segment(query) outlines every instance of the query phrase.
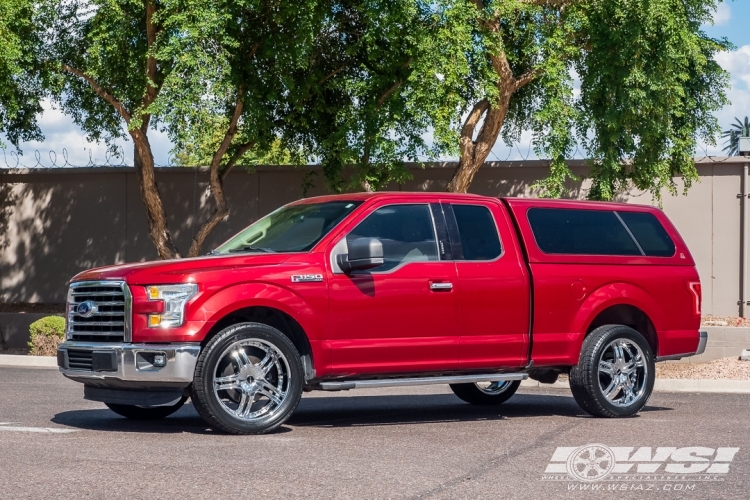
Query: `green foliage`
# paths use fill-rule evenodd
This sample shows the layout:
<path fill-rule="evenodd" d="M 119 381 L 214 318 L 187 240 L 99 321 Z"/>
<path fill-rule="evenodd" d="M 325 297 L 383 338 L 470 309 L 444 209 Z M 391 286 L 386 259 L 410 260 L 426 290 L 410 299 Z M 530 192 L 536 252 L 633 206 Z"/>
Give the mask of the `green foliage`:
<path fill-rule="evenodd" d="M 55 356 L 59 345 L 64 339 L 65 319 L 58 316 L 49 316 L 40 319 L 34 322 L 30 326 L 30 340 L 28 343 L 30 350 L 29 354 L 35 356 Z"/>
<path fill-rule="evenodd" d="M 34 55 L 26 52 L 24 47 L 37 44 L 38 37 L 33 18 L 33 3 L 29 0 L 1 0 L 0 5 L 0 134 L 5 134 L 10 142 L 16 146 L 22 141 L 38 140 L 42 137 L 36 121 L 37 116 L 42 110 L 40 103 L 43 92 L 38 78 L 31 79 L 26 76 L 34 66 Z M 5 147 L 1 140 L 0 147 Z"/>
<path fill-rule="evenodd" d="M 676 192 L 674 177 L 682 178 L 687 189 L 697 177 L 693 161 L 697 138 L 712 144 L 720 130 L 712 113 L 726 104 L 727 75 L 714 60 L 715 53 L 732 48 L 728 41 L 709 38 L 700 28 L 709 21 L 719 0 L 304 0 L 297 2 L 246 0 L 68 0 L 2 0 L 0 7 L 0 132 L 6 131 L 12 143 L 40 136 L 35 120 L 45 95 L 62 108 L 91 138 L 111 145 L 132 130 L 157 127 L 167 132 L 175 145 L 174 155 L 180 164 L 209 164 L 218 158 L 222 172 L 235 165 L 271 161 L 287 163 L 319 162 L 332 191 L 380 187 L 409 178 L 403 162 L 463 153 L 460 145 L 477 139 L 473 130 L 461 134 L 466 114 L 485 99 L 496 110 L 509 81 L 501 74 L 499 61 L 506 60 L 514 79 L 529 76 L 512 94 L 498 134 L 483 139 L 517 142 L 523 130 L 531 130 L 536 154 L 551 159 L 549 176 L 538 185 L 546 196 L 564 196 L 567 181 L 573 177 L 565 161 L 581 143 L 592 162 L 590 198 L 611 199 L 630 184 L 659 196 L 663 189 Z M 116 107 L 92 90 L 93 80 L 133 114 L 126 128 Z M 153 32 L 146 31 L 147 6 L 153 7 Z M 580 93 L 574 92 L 574 80 L 580 79 Z M 150 80 L 145 68 L 155 64 Z"/>
<path fill-rule="evenodd" d="M 649 190 L 657 200 L 663 187 L 676 194 L 673 177 L 682 177 L 686 190 L 698 177 L 693 160 L 697 137 L 714 144 L 719 127 L 712 113 L 728 103 L 725 94 L 729 77 L 714 60 L 716 52 L 732 48 L 728 41 L 711 39 L 699 27 L 710 20 L 717 2 L 713 0 L 594 0 L 576 5 L 574 9 L 581 17 L 581 35 L 578 41 L 584 49 L 575 61 L 575 67 L 581 79 L 580 113 L 577 122 L 578 134 L 593 161 L 591 198 L 611 199 L 630 182 L 639 189 Z"/>
<path fill-rule="evenodd" d="M 737 156 L 740 154 L 739 149 L 739 141 L 740 137 L 750 137 L 750 118 L 746 116 L 743 121 L 736 117 L 735 118 L 736 123 L 733 123 L 728 130 L 722 132 L 722 136 L 721 137 L 726 139 L 725 143 L 726 145 L 722 150 L 730 156 Z"/>
<path fill-rule="evenodd" d="M 55 337 L 60 339 L 64 339 L 65 319 L 59 316 L 47 316 L 36 321 L 30 324 L 29 329 L 30 335 L 32 338 L 37 335 L 41 335 L 47 337 Z"/>

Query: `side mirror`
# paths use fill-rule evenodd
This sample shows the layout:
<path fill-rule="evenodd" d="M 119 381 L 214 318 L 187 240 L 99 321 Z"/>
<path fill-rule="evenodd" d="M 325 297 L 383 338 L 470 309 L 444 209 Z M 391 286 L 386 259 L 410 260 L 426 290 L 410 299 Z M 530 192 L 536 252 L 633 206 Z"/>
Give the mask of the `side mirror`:
<path fill-rule="evenodd" d="M 342 271 L 347 274 L 353 271 L 372 269 L 381 265 L 384 263 L 382 242 L 376 238 L 359 238 L 348 244 L 348 254 L 338 255 L 337 262 Z"/>

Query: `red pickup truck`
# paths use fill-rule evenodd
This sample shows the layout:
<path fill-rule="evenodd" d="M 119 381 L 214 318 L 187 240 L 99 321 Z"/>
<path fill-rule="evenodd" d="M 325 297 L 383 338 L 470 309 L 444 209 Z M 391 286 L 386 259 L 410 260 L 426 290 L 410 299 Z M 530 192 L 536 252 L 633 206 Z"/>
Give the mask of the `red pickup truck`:
<path fill-rule="evenodd" d="M 113 266 L 84 271 L 71 281 L 68 295 L 66 339 L 58 351 L 58 364 L 64 376 L 84 384 L 84 398 L 102 402 L 118 414 L 135 419 L 158 419 L 175 412 L 190 397 L 199 414 L 216 429 L 235 434 L 258 434 L 277 428 L 294 412 L 303 391 L 448 383 L 458 397 L 471 404 L 492 405 L 508 400 L 526 377 L 551 384 L 561 373 L 568 374 L 572 393 L 584 411 L 599 417 L 633 416 L 646 404 L 654 385 L 655 361 L 680 358 L 703 352 L 708 337 L 700 330 L 701 286 L 694 262 L 685 244 L 666 216 L 657 208 L 613 203 L 494 198 L 440 193 L 377 193 L 328 196 L 301 200 L 282 207 L 245 229 L 204 257 Z"/>

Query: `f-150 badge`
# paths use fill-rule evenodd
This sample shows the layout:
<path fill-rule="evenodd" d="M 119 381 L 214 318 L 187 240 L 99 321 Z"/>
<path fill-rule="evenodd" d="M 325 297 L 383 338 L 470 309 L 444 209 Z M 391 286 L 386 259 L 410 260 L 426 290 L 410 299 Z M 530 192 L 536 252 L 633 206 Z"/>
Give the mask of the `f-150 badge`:
<path fill-rule="evenodd" d="M 304 274 L 302 275 L 292 275 L 290 280 L 294 283 L 307 282 L 323 282 L 323 274 Z"/>

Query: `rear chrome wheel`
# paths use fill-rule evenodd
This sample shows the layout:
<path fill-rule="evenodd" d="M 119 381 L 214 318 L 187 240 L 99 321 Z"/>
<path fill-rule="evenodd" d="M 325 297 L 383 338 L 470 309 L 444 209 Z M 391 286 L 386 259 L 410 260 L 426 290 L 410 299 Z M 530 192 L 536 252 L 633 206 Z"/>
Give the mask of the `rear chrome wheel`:
<path fill-rule="evenodd" d="M 303 370 L 299 354 L 289 338 L 275 328 L 260 323 L 242 323 L 227 328 L 211 339 L 199 356 L 194 377 L 191 396 L 198 412 L 210 425 L 228 433 L 239 434 L 258 434 L 268 432 L 283 424 L 294 411 L 300 400 L 303 384 Z"/>
<path fill-rule="evenodd" d="M 636 343 L 627 339 L 616 339 L 608 344 L 602 351 L 598 365 L 598 375 L 599 389 L 602 395 L 614 405 L 620 407 L 626 407 L 636 403 L 645 396 L 649 371 L 644 353 Z"/>
<path fill-rule="evenodd" d="M 481 405 L 495 405 L 503 403 L 512 397 L 515 393 L 520 385 L 520 381 L 496 381 L 494 382 L 485 382 L 461 384 L 451 384 L 450 386 L 455 395 L 464 401 L 472 404 Z"/>
<path fill-rule="evenodd" d="M 604 325 L 591 332 L 584 341 L 578 364 L 570 370 L 570 386 L 574 397 L 582 409 L 594 416 L 605 417 L 624 417 L 636 415 L 649 399 L 653 389 L 655 378 L 655 361 L 650 345 L 640 333 L 625 325 Z"/>

